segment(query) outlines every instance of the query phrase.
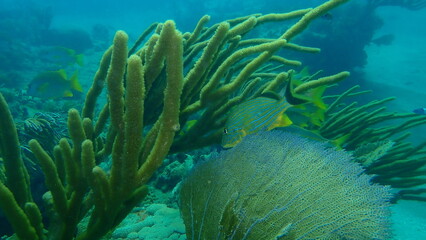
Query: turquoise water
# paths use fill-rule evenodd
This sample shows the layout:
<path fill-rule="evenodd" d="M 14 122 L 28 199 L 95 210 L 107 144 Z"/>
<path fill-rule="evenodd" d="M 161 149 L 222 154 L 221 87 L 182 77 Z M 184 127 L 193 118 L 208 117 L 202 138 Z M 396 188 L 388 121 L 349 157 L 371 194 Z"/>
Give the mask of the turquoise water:
<path fill-rule="evenodd" d="M 102 54 L 109 46 L 117 29 L 128 32 L 130 46 L 152 22 L 163 22 L 169 19 L 175 20 L 177 29 L 183 32 L 192 31 L 200 18 L 206 14 L 211 16 L 209 26 L 225 20 L 256 13 L 277 13 L 315 6 L 325 1 L 320 0 L 310 1 L 271 0 L 255 1 L 219 0 L 197 1 L 193 0 L 123 1 L 106 1 L 0 0 L 0 91 L 5 97 L 18 124 L 31 117 L 38 112 L 53 112 L 59 115 L 58 126 L 65 128 L 66 111 L 71 107 L 81 108 L 85 94 L 91 85 Z M 426 107 L 426 57 L 426 27 L 426 12 L 425 1 L 382 1 L 353 0 L 316 19 L 304 33 L 293 39 L 294 43 L 323 49 L 321 53 L 313 54 L 290 52 L 281 53 L 283 56 L 298 60 L 308 67 L 311 74 L 322 69 L 327 76 L 342 71 L 350 71 L 352 75 L 341 83 L 335 92 L 341 92 L 358 83 L 362 89 L 370 89 L 374 92 L 364 99 L 357 99 L 361 103 L 393 96 L 397 99 L 387 104 L 387 112 L 411 113 L 415 109 Z M 179 183 L 198 159 L 210 154 L 211 149 L 170 156 L 151 183 L 152 193 L 149 199 L 135 208 L 111 236 L 110 239 L 184 239 L 185 227 L 178 211 L 177 197 L 179 190 Z M 394 239 L 426 239 L 426 200 L 423 192 L 423 201 L 401 200 L 391 206 Z M 50 99 L 31 95 L 29 90 L 33 79 L 42 72 L 64 69 L 67 75 L 64 79 L 68 79 L 77 71 L 82 93 L 71 87 L 59 84 L 62 80 L 56 76 L 49 91 L 59 92 L 60 98 Z M 33 181 L 40 188 L 34 188 L 36 201 L 41 201 L 41 196 L 46 190 L 43 184 L 43 178 L 37 163 L 28 167 Z M 425 142 L 426 123 L 409 130 L 413 134 L 407 139 L 415 145 Z M 269 29 L 250 33 L 247 37 L 278 37 L 285 26 L 274 25 Z M 0 236 L 12 234 L 10 227 L 0 211 Z M 374 9 L 367 9 L 367 3 L 377 3 Z M 66 89 L 73 93 L 73 97 L 65 96 Z M 426 155 L 419 156 L 419 161 L 426 161 Z M 418 169 L 426 173 L 424 165 Z M 417 178 L 426 179 L 425 173 Z M 81 55 L 83 61 L 81 65 L 78 59 Z M 66 137 L 66 130 L 59 133 Z M 424 184 L 414 188 L 425 188 Z M 222 148 L 214 145 L 215 150 Z M 420 5 L 408 5 L 412 2 Z M 385 4 L 391 2 L 398 4 Z"/>

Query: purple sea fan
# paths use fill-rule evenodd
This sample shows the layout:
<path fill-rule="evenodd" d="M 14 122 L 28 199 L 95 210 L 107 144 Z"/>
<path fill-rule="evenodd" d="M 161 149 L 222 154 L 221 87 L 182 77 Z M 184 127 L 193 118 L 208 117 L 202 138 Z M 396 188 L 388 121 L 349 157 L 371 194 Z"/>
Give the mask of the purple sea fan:
<path fill-rule="evenodd" d="M 390 188 L 371 183 L 371 177 L 365 174 L 361 166 L 354 162 L 350 154 L 321 143 L 294 134 L 278 131 L 271 131 L 245 137 L 243 141 L 235 147 L 214 156 L 197 166 L 186 179 L 182 185 L 180 199 L 181 209 L 186 227 L 188 239 L 251 239 L 255 240 L 288 239 L 387 239 L 391 238 L 389 201 L 391 197 Z"/>

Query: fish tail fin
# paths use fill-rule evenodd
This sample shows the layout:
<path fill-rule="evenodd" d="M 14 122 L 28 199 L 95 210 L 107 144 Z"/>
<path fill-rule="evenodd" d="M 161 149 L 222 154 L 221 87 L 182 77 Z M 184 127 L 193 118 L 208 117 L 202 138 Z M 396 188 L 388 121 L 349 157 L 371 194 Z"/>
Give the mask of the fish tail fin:
<path fill-rule="evenodd" d="M 285 114 L 284 113 L 280 115 L 275 122 L 270 125 L 267 129 L 268 131 L 278 127 L 286 127 L 292 125 L 293 123 L 289 117 Z"/>
<path fill-rule="evenodd" d="M 317 111 L 308 114 L 308 118 L 309 118 L 311 123 L 316 126 L 320 127 L 323 123 L 325 118 L 325 111 L 322 109 L 317 109 Z"/>
<path fill-rule="evenodd" d="M 78 91 L 78 92 L 82 92 L 83 90 L 81 85 L 78 79 L 78 71 L 75 71 L 71 78 L 70 77 L 71 87 L 72 89 Z"/>
<path fill-rule="evenodd" d="M 56 72 L 59 73 L 60 77 L 65 80 L 67 79 L 67 75 L 65 70 L 63 69 L 61 69 Z"/>
<path fill-rule="evenodd" d="M 314 105 L 321 109 L 325 110 L 327 107 L 327 106 L 324 102 L 322 97 L 324 93 L 324 92 L 327 88 L 328 87 L 324 85 L 316 88 L 312 90 L 312 101 Z"/>
<path fill-rule="evenodd" d="M 83 66 L 84 62 L 84 55 L 82 54 L 77 54 L 76 56 L 75 54 L 75 59 L 76 63 L 80 66 Z"/>

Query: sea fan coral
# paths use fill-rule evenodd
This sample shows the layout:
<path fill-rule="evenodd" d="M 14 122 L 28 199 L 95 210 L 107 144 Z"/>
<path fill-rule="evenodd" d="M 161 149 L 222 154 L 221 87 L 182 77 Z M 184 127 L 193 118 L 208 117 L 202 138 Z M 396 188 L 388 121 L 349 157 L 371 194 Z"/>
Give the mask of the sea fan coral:
<path fill-rule="evenodd" d="M 183 183 L 180 197 L 182 214 L 185 222 L 188 239 L 357 239 L 390 239 L 389 201 L 391 194 L 388 187 L 370 183 L 371 177 L 365 174 L 361 166 L 355 163 L 349 153 L 337 150 L 326 144 L 307 139 L 298 135 L 277 131 L 272 131 L 249 136 L 232 149 L 222 152 L 196 167 Z"/>

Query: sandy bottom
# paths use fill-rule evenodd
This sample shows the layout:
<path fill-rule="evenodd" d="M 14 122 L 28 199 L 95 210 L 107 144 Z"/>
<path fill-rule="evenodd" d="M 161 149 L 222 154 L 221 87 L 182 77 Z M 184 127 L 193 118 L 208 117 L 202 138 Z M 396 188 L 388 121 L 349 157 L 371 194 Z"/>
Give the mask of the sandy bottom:
<path fill-rule="evenodd" d="M 422 202 L 408 201 L 401 201 L 392 207 L 392 216 L 395 239 L 400 240 L 415 240 L 426 239 L 426 203 Z"/>

